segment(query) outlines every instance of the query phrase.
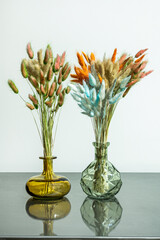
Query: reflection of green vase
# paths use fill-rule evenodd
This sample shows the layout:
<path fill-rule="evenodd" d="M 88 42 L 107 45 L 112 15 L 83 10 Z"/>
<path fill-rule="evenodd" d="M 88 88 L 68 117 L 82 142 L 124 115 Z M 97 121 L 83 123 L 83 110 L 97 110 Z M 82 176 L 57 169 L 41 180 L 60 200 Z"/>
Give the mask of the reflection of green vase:
<path fill-rule="evenodd" d="M 118 170 L 108 161 L 107 152 L 109 144 L 109 142 L 103 144 L 94 142 L 93 144 L 95 148 L 95 160 L 92 162 L 90 164 L 82 173 L 81 180 L 81 186 L 84 192 L 89 196 L 93 198 L 102 199 L 108 199 L 112 197 L 116 194 L 117 194 L 121 187 L 122 183 L 120 174 Z"/>
<path fill-rule="evenodd" d="M 63 198 L 59 200 L 49 201 L 50 200 L 44 201 L 46 200 L 39 200 L 32 198 L 29 199 L 26 204 L 26 211 L 30 217 L 35 218 L 33 219 L 38 219 L 43 221 L 43 234 L 40 235 L 45 236 L 52 236 L 56 235 L 53 231 L 53 220 L 61 219 L 68 215 L 70 211 L 71 207 L 71 205 L 68 199 L 64 197 L 65 198 Z"/>
<path fill-rule="evenodd" d="M 122 212 L 122 208 L 119 203 L 117 199 L 115 197 L 111 199 L 107 200 L 102 200 L 92 199 L 88 197 L 87 197 L 84 202 L 80 209 L 81 213 L 81 215 L 86 225 L 94 232 L 96 236 L 108 236 L 108 235 L 118 224 L 121 218 Z"/>

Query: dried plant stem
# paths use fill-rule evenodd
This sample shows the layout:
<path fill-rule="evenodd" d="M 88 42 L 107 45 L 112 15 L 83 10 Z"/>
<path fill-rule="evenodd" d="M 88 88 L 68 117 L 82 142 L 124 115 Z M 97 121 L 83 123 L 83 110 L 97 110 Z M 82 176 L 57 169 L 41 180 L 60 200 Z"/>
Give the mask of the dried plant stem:
<path fill-rule="evenodd" d="M 26 103 L 26 102 L 22 96 L 18 93 L 19 97 Z"/>
<path fill-rule="evenodd" d="M 33 95 L 35 95 L 35 93 L 31 84 L 29 81 L 29 79 L 27 82 L 29 86 L 30 87 L 32 92 L 33 92 Z"/>
<path fill-rule="evenodd" d="M 45 158 L 47 156 L 51 156 L 52 154 L 50 140 L 48 134 L 48 112 L 44 103 L 43 96 L 41 95 L 40 101 L 41 101 L 40 105 L 41 109 L 41 122 L 42 122 L 41 126 L 43 126 L 41 130 L 42 130 L 43 145 L 44 147 L 44 154 Z"/>
<path fill-rule="evenodd" d="M 58 115 L 57 120 L 57 124 L 56 125 L 54 137 L 53 144 L 54 145 L 57 131 L 59 120 L 60 115 L 61 111 L 62 108 L 61 108 Z"/>
<path fill-rule="evenodd" d="M 43 143 L 42 139 L 38 125 L 36 120 L 31 110 L 31 113 L 33 117 L 35 123 L 38 131 L 38 135 L 39 134 L 42 145 L 43 145 Z"/>
<path fill-rule="evenodd" d="M 107 156 L 104 151 L 105 151 L 104 144 L 107 144 L 108 132 L 111 120 L 115 110 L 117 103 L 114 104 L 110 105 L 111 104 L 106 104 L 106 108 L 105 111 L 106 113 L 104 118 L 99 117 L 93 118 L 93 125 L 97 147 L 96 150 L 96 157 L 97 161 L 95 167 L 94 179 L 96 179 L 96 181 L 94 183 L 94 188 L 99 192 L 103 193 L 104 189 L 107 188 L 106 181 L 105 183 L 103 176 L 107 173 L 104 173 L 106 166 Z M 108 169 L 108 164 L 107 167 Z"/>

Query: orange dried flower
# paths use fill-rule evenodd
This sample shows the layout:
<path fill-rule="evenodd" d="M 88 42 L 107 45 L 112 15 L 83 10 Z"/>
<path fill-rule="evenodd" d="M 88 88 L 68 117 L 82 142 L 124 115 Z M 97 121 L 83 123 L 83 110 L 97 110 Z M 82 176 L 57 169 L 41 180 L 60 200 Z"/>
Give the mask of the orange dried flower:
<path fill-rule="evenodd" d="M 95 61 L 95 57 L 93 53 L 91 53 L 90 58 L 89 58 L 83 51 L 81 55 L 78 51 L 77 53 L 77 56 L 79 64 L 80 64 L 81 68 L 75 66 L 74 68 L 75 72 L 75 74 L 70 74 L 70 76 L 74 78 L 74 79 L 70 81 L 82 84 L 83 80 L 85 80 L 85 81 L 89 79 L 89 74 L 91 71 L 91 65 L 90 67 L 91 61 Z M 85 58 L 86 60 L 89 65 L 87 67 L 86 61 L 85 63 Z"/>
<path fill-rule="evenodd" d="M 112 56 L 111 61 L 114 63 L 116 59 L 117 49 L 118 48 L 115 48 Z"/>
<path fill-rule="evenodd" d="M 78 61 L 79 63 L 82 68 L 87 65 L 85 63 L 85 62 L 83 58 L 83 55 L 80 55 L 77 51 L 77 55 Z"/>
<path fill-rule="evenodd" d="M 88 56 L 82 51 L 82 53 L 88 63 L 90 63 Z"/>
<path fill-rule="evenodd" d="M 95 56 L 93 52 L 92 51 L 90 57 L 91 61 L 95 61 Z"/>
<path fill-rule="evenodd" d="M 98 76 L 100 83 L 102 83 L 102 79 L 103 80 L 99 73 L 98 72 Z"/>

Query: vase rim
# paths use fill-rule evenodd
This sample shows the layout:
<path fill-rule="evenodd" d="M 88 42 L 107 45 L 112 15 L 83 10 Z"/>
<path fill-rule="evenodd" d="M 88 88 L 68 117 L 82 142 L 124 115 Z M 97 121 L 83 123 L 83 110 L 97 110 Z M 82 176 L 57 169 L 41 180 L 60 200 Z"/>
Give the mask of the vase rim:
<path fill-rule="evenodd" d="M 42 156 L 44 157 L 39 157 L 39 159 L 46 160 L 52 160 L 58 158 L 55 156 L 44 156 L 46 157 Z"/>
<path fill-rule="evenodd" d="M 100 146 L 104 147 L 108 147 L 110 144 L 110 142 L 103 142 L 105 143 L 97 142 L 93 142 L 93 144 L 92 142 L 93 146 L 98 148 Z"/>
<path fill-rule="evenodd" d="M 102 142 L 104 143 L 98 142 L 92 142 L 93 145 L 108 145 L 109 147 L 110 143 L 111 142 Z"/>

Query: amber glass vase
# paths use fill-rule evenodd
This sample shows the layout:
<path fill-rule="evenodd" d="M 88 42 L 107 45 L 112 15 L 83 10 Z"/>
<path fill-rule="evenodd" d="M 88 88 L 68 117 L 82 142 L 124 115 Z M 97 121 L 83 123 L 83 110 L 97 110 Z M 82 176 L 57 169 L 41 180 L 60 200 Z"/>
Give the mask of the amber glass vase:
<path fill-rule="evenodd" d="M 71 186 L 69 180 L 65 177 L 56 175 L 53 171 L 53 159 L 57 158 L 55 157 L 41 157 L 39 158 L 43 160 L 43 171 L 41 175 L 34 176 L 29 179 L 26 184 L 26 190 L 29 194 L 35 198 L 39 199 L 43 199 L 50 200 L 59 199 L 66 195 L 70 190 Z"/>

